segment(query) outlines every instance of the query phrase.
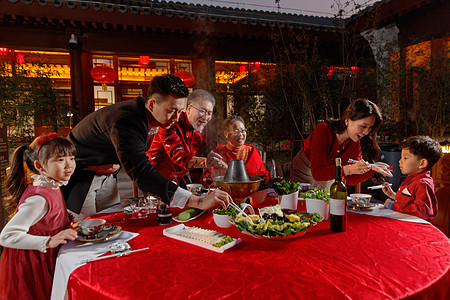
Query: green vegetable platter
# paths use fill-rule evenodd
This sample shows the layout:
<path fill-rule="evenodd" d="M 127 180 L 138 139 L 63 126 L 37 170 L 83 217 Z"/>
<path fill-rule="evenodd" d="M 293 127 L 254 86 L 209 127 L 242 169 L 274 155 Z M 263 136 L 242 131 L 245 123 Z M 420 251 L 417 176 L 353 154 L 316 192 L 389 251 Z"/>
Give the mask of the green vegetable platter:
<path fill-rule="evenodd" d="M 243 233 L 259 239 L 281 240 L 297 238 L 303 236 L 306 232 L 307 228 L 314 226 L 322 219 L 320 215 L 316 213 L 312 214 L 293 210 L 282 210 L 279 205 L 269 207 L 261 208 L 259 212 L 259 216 L 254 215 L 244 216 L 241 214 L 237 215 L 236 219 L 231 222 Z"/>
<path fill-rule="evenodd" d="M 283 179 L 283 180 L 277 182 L 273 182 L 272 181 L 271 186 L 275 191 L 278 195 L 286 195 L 294 193 L 300 188 L 300 186 L 298 182 L 293 182 L 287 181 Z"/>
<path fill-rule="evenodd" d="M 195 219 L 202 215 L 202 214 L 206 211 L 195 208 L 188 208 L 180 213 L 179 215 L 172 218 L 174 221 L 184 223 Z"/>

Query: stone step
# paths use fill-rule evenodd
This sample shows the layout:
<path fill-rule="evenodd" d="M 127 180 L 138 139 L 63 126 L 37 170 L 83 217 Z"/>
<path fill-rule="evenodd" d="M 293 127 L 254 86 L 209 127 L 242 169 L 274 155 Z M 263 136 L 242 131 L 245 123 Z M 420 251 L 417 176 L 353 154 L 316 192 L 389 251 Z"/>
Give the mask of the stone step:
<path fill-rule="evenodd" d="M 123 201 L 125 199 L 132 198 L 133 196 L 133 186 L 132 181 L 123 169 L 118 173 L 117 178 L 118 179 L 117 184 L 119 191 L 120 197 Z M 143 196 L 141 191 L 139 191 L 139 196 Z"/>
<path fill-rule="evenodd" d="M 117 185 L 119 189 L 132 189 L 132 182 L 130 181 L 122 181 L 118 180 Z"/>
<path fill-rule="evenodd" d="M 118 173 L 117 178 L 118 179 L 117 184 L 121 200 L 127 199 L 133 197 L 133 194 L 132 181 L 123 169 Z"/>

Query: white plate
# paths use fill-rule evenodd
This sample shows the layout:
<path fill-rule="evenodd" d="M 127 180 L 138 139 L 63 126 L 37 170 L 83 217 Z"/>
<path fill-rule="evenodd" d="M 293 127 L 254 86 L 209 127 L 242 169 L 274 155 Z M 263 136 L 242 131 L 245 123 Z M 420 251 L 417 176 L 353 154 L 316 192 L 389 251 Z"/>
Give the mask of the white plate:
<path fill-rule="evenodd" d="M 183 221 L 179 220 L 178 217 L 179 216 L 172 217 L 172 221 L 173 220 L 177 222 L 183 223 L 188 222 L 197 218 L 203 214 L 204 214 L 206 210 L 203 211 L 197 215 L 188 219 L 189 220 Z"/>
<path fill-rule="evenodd" d="M 241 242 L 241 240 L 239 237 L 238 239 L 232 238 L 233 241 L 224 245 L 221 247 L 216 247 L 206 243 L 193 239 L 185 237 L 180 235 L 180 232 L 186 229 L 191 228 L 189 227 L 188 227 L 183 224 L 180 224 L 163 230 L 163 234 L 166 236 L 198 246 L 206 249 L 220 253 L 222 253 L 226 250 Z"/>
<path fill-rule="evenodd" d="M 95 243 L 102 242 L 108 240 L 112 237 L 119 233 L 122 229 L 121 226 L 115 225 L 105 225 L 103 230 L 99 233 L 97 235 L 91 236 L 87 236 L 83 234 L 80 232 L 78 232 L 78 235 L 76 239 L 77 241 L 86 242 L 90 242 Z"/>

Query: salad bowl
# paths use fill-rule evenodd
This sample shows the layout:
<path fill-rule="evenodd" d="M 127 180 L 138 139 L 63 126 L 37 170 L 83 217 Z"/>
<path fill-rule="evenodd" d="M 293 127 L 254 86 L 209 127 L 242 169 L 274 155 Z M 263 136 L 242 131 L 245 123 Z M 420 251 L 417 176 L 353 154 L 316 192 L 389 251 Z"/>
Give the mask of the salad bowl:
<path fill-rule="evenodd" d="M 314 226 L 321 221 L 321 216 L 318 214 L 313 214 L 286 209 L 282 210 L 279 205 L 262 208 L 259 211 L 259 216 L 255 215 L 250 215 L 246 217 L 239 213 L 233 221 L 231 222 L 243 233 L 259 239 L 282 240 L 297 238 L 306 234 L 306 231 L 309 227 Z"/>

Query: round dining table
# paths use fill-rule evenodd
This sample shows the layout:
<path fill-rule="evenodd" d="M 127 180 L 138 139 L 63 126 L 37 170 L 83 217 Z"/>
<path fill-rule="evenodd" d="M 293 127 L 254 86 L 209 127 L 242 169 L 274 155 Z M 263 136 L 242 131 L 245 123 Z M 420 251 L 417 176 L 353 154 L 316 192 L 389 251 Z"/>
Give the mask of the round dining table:
<path fill-rule="evenodd" d="M 212 251 L 162 235 L 164 229 L 180 224 L 175 222 L 165 226 L 158 225 L 154 214 L 145 219 L 134 219 L 122 212 L 99 214 L 93 217 L 106 219 L 110 223 L 122 226 L 122 230 L 140 233 L 128 242 L 132 249 L 150 248 L 147 250 L 123 256 L 86 263 L 73 271 L 68 279 L 67 296 L 71 299 L 268 299 L 450 299 L 450 243 L 448 238 L 431 224 L 416 223 L 352 212 L 347 213 L 347 231 L 336 234 L 330 230 L 329 220 L 325 220 L 308 229 L 305 235 L 297 238 L 281 240 L 258 239 L 242 233 L 235 227 L 223 229 L 215 225 L 211 211 L 206 211 L 201 217 L 183 224 L 217 231 L 243 241 L 221 253 Z M 179 213 L 180 209 L 173 209 L 174 215 Z"/>

